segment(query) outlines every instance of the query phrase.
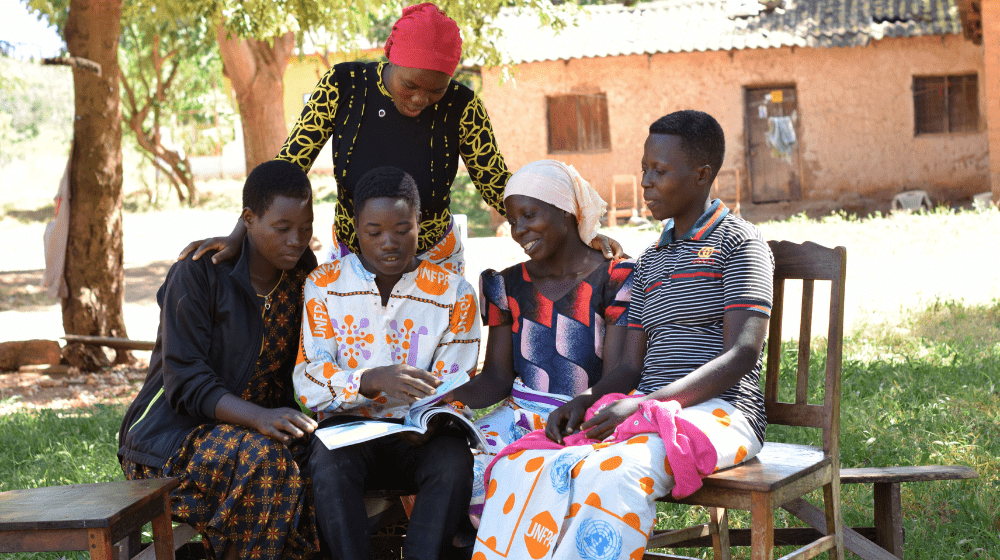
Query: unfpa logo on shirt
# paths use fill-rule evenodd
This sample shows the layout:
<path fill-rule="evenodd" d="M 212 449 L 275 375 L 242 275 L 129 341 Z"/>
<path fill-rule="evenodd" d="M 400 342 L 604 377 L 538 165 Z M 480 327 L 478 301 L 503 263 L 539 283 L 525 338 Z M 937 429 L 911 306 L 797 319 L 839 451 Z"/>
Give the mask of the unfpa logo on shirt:
<path fill-rule="evenodd" d="M 527 531 L 524 535 L 525 545 L 531 557 L 537 560 L 547 555 L 556 537 L 556 531 L 558 528 L 554 520 L 548 511 L 543 511 L 535 516 L 531 521 Z"/>
<path fill-rule="evenodd" d="M 467 294 L 453 305 L 453 313 L 451 319 L 451 326 L 450 331 L 455 334 L 471 332 L 474 325 L 477 313 L 478 312 L 474 298 L 471 294 Z"/>
<path fill-rule="evenodd" d="M 417 271 L 417 276 L 415 281 L 419 289 L 430 295 L 441 295 L 445 293 L 449 286 L 449 272 L 439 266 L 423 261 Z"/>
<path fill-rule="evenodd" d="M 325 288 L 334 282 L 339 278 L 341 271 L 341 261 L 337 260 L 330 263 L 325 263 L 312 272 L 309 277 L 318 288 Z"/>
<path fill-rule="evenodd" d="M 333 330 L 325 305 L 316 299 L 310 299 L 306 304 L 306 315 L 312 336 L 316 338 L 329 339 L 333 337 Z"/>

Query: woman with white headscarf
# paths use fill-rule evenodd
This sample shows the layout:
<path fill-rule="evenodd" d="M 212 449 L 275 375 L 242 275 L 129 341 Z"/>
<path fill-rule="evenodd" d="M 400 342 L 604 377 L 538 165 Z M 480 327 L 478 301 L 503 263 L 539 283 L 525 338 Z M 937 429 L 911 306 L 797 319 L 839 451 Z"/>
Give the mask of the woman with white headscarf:
<path fill-rule="evenodd" d="M 601 393 L 630 391 L 638 380 L 605 378 L 617 362 L 626 327 L 634 261 L 608 258 L 589 246 L 607 204 L 573 167 L 554 160 L 540 160 L 524 166 L 508 180 L 503 200 L 513 239 L 521 245 L 530 260 L 498 272 L 489 269 L 482 272 L 480 306 L 484 324 L 490 326 L 483 370 L 473 379 L 444 398 L 475 408 L 486 408 L 506 399 L 502 405 L 476 422 L 491 444 L 489 449 L 476 455 L 474 486 L 471 513 L 475 522 L 481 514 L 486 493 L 482 479 L 486 467 L 501 449 L 533 430 L 544 428 L 550 413 L 598 384 Z M 586 406 L 563 409 L 585 411 Z"/>

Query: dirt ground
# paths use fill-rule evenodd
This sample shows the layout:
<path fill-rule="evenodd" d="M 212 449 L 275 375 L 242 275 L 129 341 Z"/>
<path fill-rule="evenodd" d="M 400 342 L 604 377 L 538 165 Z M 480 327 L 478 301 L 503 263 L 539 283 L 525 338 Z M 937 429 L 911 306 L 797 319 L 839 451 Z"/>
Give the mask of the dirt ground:
<path fill-rule="evenodd" d="M 76 370 L 65 374 L 52 374 L 32 372 L 0 372 L 0 415 L 19 410 L 46 408 L 77 408 L 101 404 L 127 404 L 133 399 L 140 388 L 145 377 L 147 364 L 145 360 L 139 360 L 136 364 L 116 366 L 105 371 L 96 373 L 82 373 Z"/>
<path fill-rule="evenodd" d="M 188 240 L 225 234 L 236 220 L 233 211 L 181 210 L 124 215 L 125 247 L 125 320 L 130 339 L 155 340 L 159 313 L 155 296 L 170 266 Z M 41 285 L 45 266 L 42 236 L 45 224 L 40 221 L 23 222 L 9 217 L 0 219 L 0 246 L 4 247 L 0 262 L 0 341 L 39 339 L 58 340 L 64 335 L 59 301 L 48 296 Z M 99 404 L 129 403 L 140 388 L 148 366 L 149 352 L 132 352 L 137 362 L 94 373 L 0 372 L 0 414 L 20 409 L 43 408 L 71 408 Z"/>
<path fill-rule="evenodd" d="M 234 213 L 228 211 L 187 209 L 124 215 L 125 249 L 125 299 L 124 312 L 129 338 L 137 340 L 155 340 L 159 316 L 156 293 L 176 256 L 189 240 L 227 233 L 234 222 Z M 47 295 L 41 285 L 45 267 L 42 238 L 44 224 L 38 221 L 26 223 L 7 217 L 0 220 L 0 287 L 0 341 L 39 339 L 58 340 L 64 335 L 59 301 Z M 130 402 L 140 387 L 148 366 L 149 352 L 132 352 L 138 363 L 91 374 L 72 372 L 63 374 L 0 372 L 0 414 L 27 408 L 68 408 L 92 405 Z M 467 264 L 466 278 L 476 286 L 480 272 L 486 268 L 501 269 L 525 259 L 523 252 L 510 238 L 474 238 L 466 246 Z M 629 253 L 635 255 L 656 236 L 653 231 L 635 231 L 617 236 Z M 326 247 L 333 209 L 333 204 L 315 206 L 317 235 Z"/>
<path fill-rule="evenodd" d="M 184 243 L 169 231 L 186 231 L 191 239 L 217 234 L 232 222 L 229 212 L 202 212 L 179 211 L 125 216 L 125 256 L 126 278 L 125 315 L 130 338 L 141 340 L 155 340 L 158 312 L 155 296 L 169 268 Z M 64 334 L 59 301 L 48 296 L 41 285 L 45 267 L 42 237 L 44 224 L 37 222 L 25 223 L 8 218 L 0 220 L 0 243 L 5 248 L 0 263 L 0 341 L 42 339 L 59 341 Z M 94 373 L 0 372 L 0 414 L 21 409 L 44 408 L 72 408 L 99 404 L 129 403 L 140 388 L 148 366 L 149 352 L 132 352 L 137 362 Z"/>

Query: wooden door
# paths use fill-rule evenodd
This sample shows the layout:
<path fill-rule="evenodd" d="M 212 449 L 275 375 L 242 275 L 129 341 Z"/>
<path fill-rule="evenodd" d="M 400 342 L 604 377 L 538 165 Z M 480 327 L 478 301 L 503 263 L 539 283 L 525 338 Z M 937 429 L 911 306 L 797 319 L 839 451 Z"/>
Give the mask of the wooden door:
<path fill-rule="evenodd" d="M 750 179 L 751 199 L 753 203 L 761 203 L 797 200 L 801 197 L 798 118 L 796 88 L 792 87 L 747 88 L 745 98 L 747 153 L 747 172 Z"/>

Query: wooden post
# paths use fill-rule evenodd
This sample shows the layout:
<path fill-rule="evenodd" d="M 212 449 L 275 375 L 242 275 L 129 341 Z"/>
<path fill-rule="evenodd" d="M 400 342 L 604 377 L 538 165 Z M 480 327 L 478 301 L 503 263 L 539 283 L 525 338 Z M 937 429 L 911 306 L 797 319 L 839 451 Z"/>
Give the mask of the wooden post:
<path fill-rule="evenodd" d="M 616 198 L 617 184 L 613 175 L 610 190 L 610 204 L 608 214 L 608 226 L 613 226 L 617 225 L 617 203 Z"/>

